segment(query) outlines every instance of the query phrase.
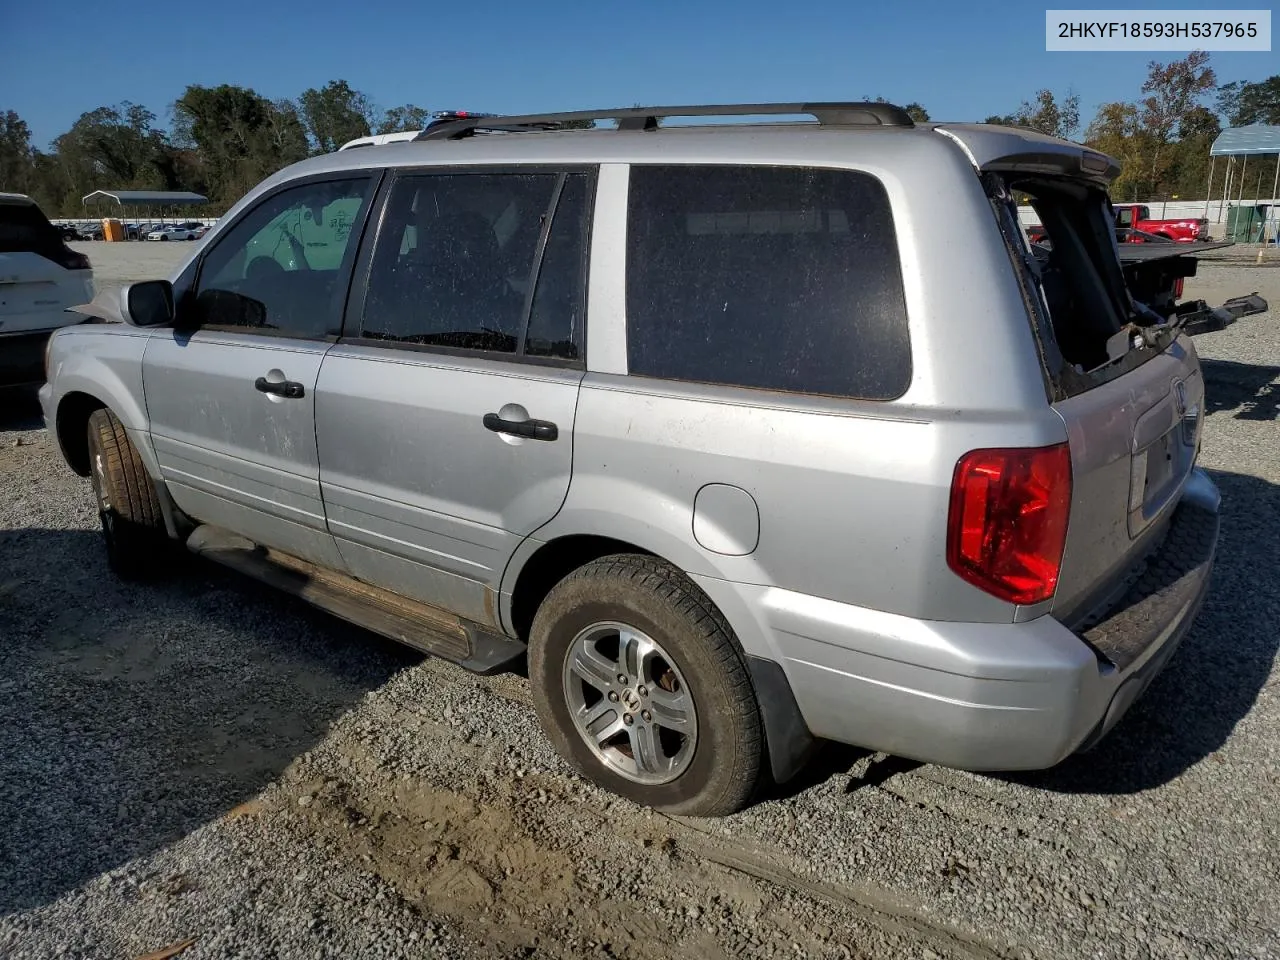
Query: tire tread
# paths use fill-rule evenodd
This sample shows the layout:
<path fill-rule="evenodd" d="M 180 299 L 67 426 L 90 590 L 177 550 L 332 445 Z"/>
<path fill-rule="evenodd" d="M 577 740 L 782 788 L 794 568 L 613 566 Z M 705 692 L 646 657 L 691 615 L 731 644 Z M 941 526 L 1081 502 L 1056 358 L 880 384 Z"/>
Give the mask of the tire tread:
<path fill-rule="evenodd" d="M 118 417 L 107 408 L 100 408 L 90 415 L 87 428 L 95 435 L 91 439 L 104 456 L 103 469 L 109 503 L 125 525 L 117 531 L 112 560 L 117 572 L 124 576 L 142 576 L 158 567 L 159 555 L 166 542 L 163 514 L 157 493 L 145 465 Z"/>
<path fill-rule="evenodd" d="M 739 746 L 733 757 L 734 766 L 719 796 L 702 798 L 697 805 L 697 816 L 716 816 L 734 812 L 748 802 L 760 784 L 765 757 L 764 731 L 755 692 L 745 660 L 732 629 L 723 615 L 701 589 L 679 570 L 659 558 L 641 554 L 612 554 L 590 562 L 569 573 L 556 587 L 580 581 L 614 580 L 650 594 L 670 606 L 671 610 L 686 622 L 697 638 L 707 646 L 726 683 L 732 706 L 727 716 L 718 718 L 733 724 L 733 738 Z"/>

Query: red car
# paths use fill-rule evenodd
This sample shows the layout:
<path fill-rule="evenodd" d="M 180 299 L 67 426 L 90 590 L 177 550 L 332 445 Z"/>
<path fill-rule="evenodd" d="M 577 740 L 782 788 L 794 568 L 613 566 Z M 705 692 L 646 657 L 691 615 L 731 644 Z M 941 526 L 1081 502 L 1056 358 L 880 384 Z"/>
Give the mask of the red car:
<path fill-rule="evenodd" d="M 1116 216 L 1116 227 L 1123 229 L 1129 229 L 1176 242 L 1209 241 L 1209 220 L 1202 218 L 1189 218 L 1152 220 L 1148 206 L 1136 204 L 1114 205 Z"/>

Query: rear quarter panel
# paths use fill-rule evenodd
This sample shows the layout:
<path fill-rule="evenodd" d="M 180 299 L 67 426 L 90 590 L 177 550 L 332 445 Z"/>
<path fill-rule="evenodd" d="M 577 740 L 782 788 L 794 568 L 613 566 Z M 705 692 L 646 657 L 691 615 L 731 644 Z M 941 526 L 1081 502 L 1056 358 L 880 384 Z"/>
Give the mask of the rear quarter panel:
<path fill-rule="evenodd" d="M 871 609 L 930 619 L 1012 623 L 1017 609 L 963 582 L 945 564 L 945 547 L 950 485 L 956 460 L 975 447 L 1049 444 L 1066 439 L 1064 425 L 1049 406 L 1032 334 L 1003 242 L 975 172 L 950 140 L 922 136 L 880 139 L 874 154 L 758 156 L 752 162 L 812 163 L 868 170 L 884 182 L 893 206 L 912 348 L 912 380 L 905 395 L 892 403 L 844 400 L 629 377 L 626 370 L 625 277 L 627 167 L 608 165 L 601 173 L 594 230 L 588 325 L 588 374 L 582 384 L 575 428 L 573 477 L 565 506 L 536 536 L 538 543 L 577 533 L 622 539 L 664 557 L 697 578 L 784 588 Z M 759 511 L 759 541 L 752 552 L 735 557 L 709 550 L 694 535 L 694 500 L 709 483 L 735 486 L 748 493 Z M 503 581 L 505 594 L 532 549 L 521 548 Z"/>

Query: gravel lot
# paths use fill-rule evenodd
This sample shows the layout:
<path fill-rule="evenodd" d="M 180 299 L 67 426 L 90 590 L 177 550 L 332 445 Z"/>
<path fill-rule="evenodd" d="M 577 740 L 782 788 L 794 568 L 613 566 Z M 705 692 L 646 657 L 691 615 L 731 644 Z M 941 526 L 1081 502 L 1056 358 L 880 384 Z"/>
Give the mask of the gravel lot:
<path fill-rule="evenodd" d="M 831 747 L 788 789 L 725 821 L 673 820 L 610 797 L 573 778 L 540 736 L 521 677 L 478 678 L 383 641 L 193 558 L 156 586 L 122 587 L 107 573 L 87 484 L 61 464 L 28 394 L 0 394 L 0 774 L 0 956 L 130 958 L 193 939 L 185 957 L 593 957 L 1126 958 L 1280 958 L 1280 688 L 1275 663 L 1280 637 L 1280 437 L 1280 309 L 1198 340 L 1211 396 L 1203 457 L 1224 491 L 1223 543 L 1212 593 L 1194 631 L 1160 679 L 1098 750 L 1038 775 L 978 776 Z M 102 285 L 166 274 L 192 244 L 85 244 Z M 1212 299 L 1257 290 L 1280 308 L 1280 270 L 1228 258 L 1203 266 L 1186 293 Z"/>

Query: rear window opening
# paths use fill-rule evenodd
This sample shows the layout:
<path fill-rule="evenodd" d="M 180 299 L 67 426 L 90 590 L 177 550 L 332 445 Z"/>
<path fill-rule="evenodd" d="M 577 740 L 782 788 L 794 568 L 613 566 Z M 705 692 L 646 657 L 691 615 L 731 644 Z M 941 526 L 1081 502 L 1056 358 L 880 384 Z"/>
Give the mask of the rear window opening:
<path fill-rule="evenodd" d="M 1114 214 L 1107 193 L 1096 186 L 1065 178 L 1004 178 L 988 174 L 988 189 L 1007 239 L 1041 343 L 1046 372 L 1062 395 L 1076 393 L 1117 376 L 1155 355 L 1166 343 L 1143 337 L 1141 328 L 1163 319 L 1134 302 L 1126 286 L 1116 247 Z M 1044 241 L 1029 245 L 1019 224 L 1014 200 L 1024 196 L 1037 214 Z"/>
<path fill-rule="evenodd" d="M 28 203 L 16 203 L 2 202 L 0 206 L 0 252 L 8 253 L 25 252 L 41 252 L 62 247 L 63 243 L 57 230 L 35 205 Z"/>
<path fill-rule="evenodd" d="M 59 231 L 45 216 L 39 207 L 31 203 L 0 202 L 0 253 L 34 253 L 69 269 L 89 269 L 88 258 L 72 250 L 65 244 Z"/>

